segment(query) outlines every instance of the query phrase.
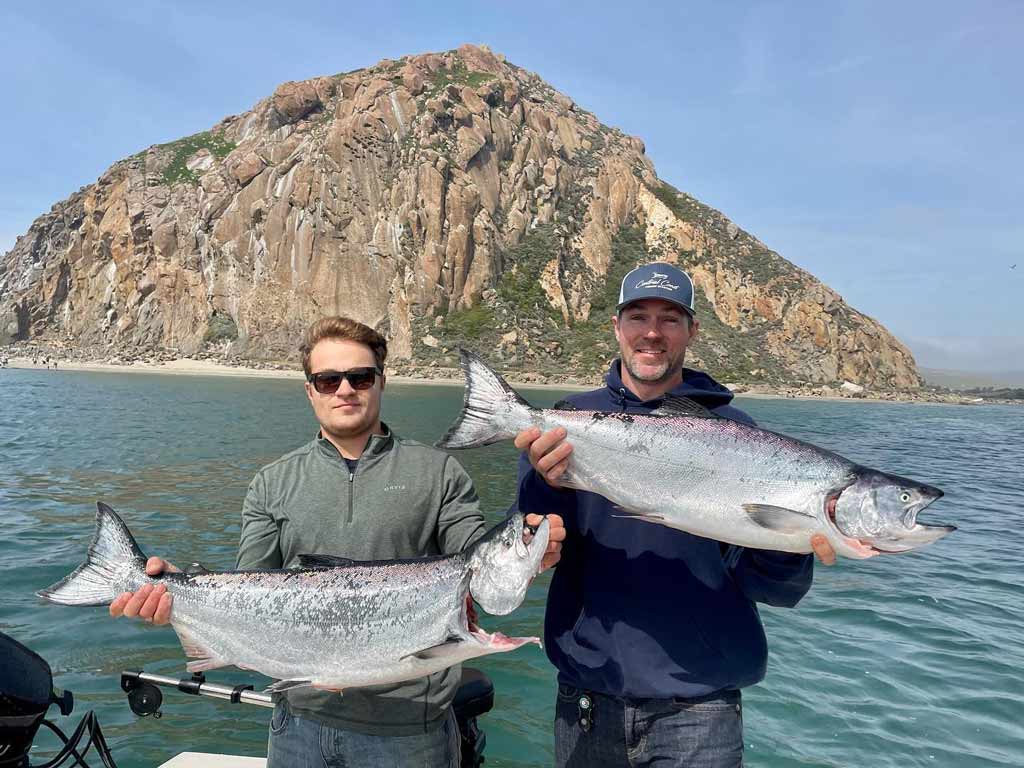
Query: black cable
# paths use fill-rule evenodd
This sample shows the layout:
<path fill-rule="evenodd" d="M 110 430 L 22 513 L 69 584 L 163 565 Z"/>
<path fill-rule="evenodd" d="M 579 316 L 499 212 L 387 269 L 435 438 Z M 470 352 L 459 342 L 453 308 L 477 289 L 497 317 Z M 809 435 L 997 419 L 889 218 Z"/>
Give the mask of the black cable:
<path fill-rule="evenodd" d="M 60 752 L 47 763 L 30 768 L 56 768 L 64 763 L 68 757 L 74 757 L 75 762 L 71 765 L 91 768 L 84 758 L 90 747 L 95 745 L 96 750 L 105 768 L 117 768 L 109 748 L 94 712 L 90 710 L 81 720 L 69 739 L 57 726 L 45 719 L 41 722 L 52 730 L 63 741 L 64 745 Z M 89 733 L 89 738 L 80 754 L 77 749 L 87 729 Z"/>
<path fill-rule="evenodd" d="M 75 765 L 79 765 L 83 768 L 91 768 L 76 750 L 84 732 L 88 715 L 81 720 L 69 739 L 58 727 L 49 721 L 44 719 L 42 723 L 52 730 L 63 741 L 64 747 L 50 761 L 40 766 L 31 766 L 31 768 L 55 768 L 63 763 L 68 757 L 73 755 L 75 759 Z"/>

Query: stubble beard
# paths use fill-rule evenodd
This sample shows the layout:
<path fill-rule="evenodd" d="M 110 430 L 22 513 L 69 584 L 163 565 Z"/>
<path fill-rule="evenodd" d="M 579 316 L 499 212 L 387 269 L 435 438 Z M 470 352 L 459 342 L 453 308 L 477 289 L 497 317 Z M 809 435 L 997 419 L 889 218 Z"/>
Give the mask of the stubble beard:
<path fill-rule="evenodd" d="M 631 377 L 635 380 L 643 382 L 647 384 L 656 384 L 664 382 L 670 379 L 678 372 L 682 370 L 685 359 L 685 349 L 678 357 L 666 361 L 663 368 L 659 374 L 653 375 L 642 375 L 634 364 L 633 359 L 633 355 L 628 356 L 622 355 L 623 362 Z"/>

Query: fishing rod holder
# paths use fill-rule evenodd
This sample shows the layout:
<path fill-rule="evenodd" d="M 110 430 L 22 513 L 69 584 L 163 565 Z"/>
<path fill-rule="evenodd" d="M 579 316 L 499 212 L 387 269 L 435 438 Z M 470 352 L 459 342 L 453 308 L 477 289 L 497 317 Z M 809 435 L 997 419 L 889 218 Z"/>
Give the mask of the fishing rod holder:
<path fill-rule="evenodd" d="M 271 694 L 256 692 L 251 684 L 231 686 L 208 682 L 203 672 L 195 673 L 189 678 L 175 678 L 138 671 L 121 671 L 121 688 L 127 694 L 129 706 L 134 714 L 141 717 L 152 716 L 158 719 L 162 714 L 160 710 L 163 699 L 161 687 L 172 688 L 186 694 L 220 699 L 235 704 L 244 703 L 271 708 L 275 707 L 276 699 Z"/>
<path fill-rule="evenodd" d="M 140 717 L 160 718 L 163 699 L 161 688 L 170 688 L 189 695 L 211 697 L 237 704 L 252 704 L 270 708 L 274 707 L 280 694 L 257 693 L 251 685 L 228 686 L 208 682 L 203 673 L 194 673 L 190 678 L 175 678 L 152 674 L 139 670 L 121 672 L 121 688 L 127 694 L 129 706 L 134 714 Z M 454 698 L 453 705 L 460 735 L 461 764 L 465 768 L 479 768 L 484 762 L 483 752 L 486 745 L 486 736 L 476 719 L 492 709 L 494 701 L 494 689 L 490 678 L 478 669 L 463 667 L 461 681 Z"/>

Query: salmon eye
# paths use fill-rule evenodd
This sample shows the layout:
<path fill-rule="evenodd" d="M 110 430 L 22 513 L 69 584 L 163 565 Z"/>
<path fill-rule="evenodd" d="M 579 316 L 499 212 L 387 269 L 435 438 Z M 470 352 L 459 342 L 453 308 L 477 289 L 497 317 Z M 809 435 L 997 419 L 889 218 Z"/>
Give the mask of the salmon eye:
<path fill-rule="evenodd" d="M 911 496 L 908 491 L 903 491 L 899 497 L 901 502 L 905 504 L 910 502 Z"/>

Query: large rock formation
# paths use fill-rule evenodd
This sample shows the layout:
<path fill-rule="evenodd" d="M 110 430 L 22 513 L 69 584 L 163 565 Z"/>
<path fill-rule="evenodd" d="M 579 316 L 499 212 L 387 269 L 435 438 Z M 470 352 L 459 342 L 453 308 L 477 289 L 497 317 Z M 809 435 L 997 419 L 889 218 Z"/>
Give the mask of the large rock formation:
<path fill-rule="evenodd" d="M 620 276 L 639 261 L 656 257 L 683 264 L 695 277 L 704 336 L 695 354 L 712 370 L 729 378 L 813 382 L 850 381 L 878 388 L 915 387 L 921 384 L 910 353 L 878 323 L 850 309 L 834 291 L 786 261 L 720 214 L 659 180 L 640 140 L 612 129 L 538 78 L 483 47 L 464 46 L 456 51 L 385 61 L 365 70 L 284 85 L 246 114 L 226 118 L 208 132 L 152 148 L 114 164 L 102 177 L 41 216 L 0 261 L 0 340 L 55 337 L 101 352 L 166 350 L 189 355 L 210 344 L 247 358 L 293 358 L 296 335 L 312 319 L 325 313 L 345 313 L 387 332 L 395 359 L 419 365 L 447 361 L 457 340 L 482 349 L 507 367 L 593 374 L 613 355 L 607 319 Z"/>

